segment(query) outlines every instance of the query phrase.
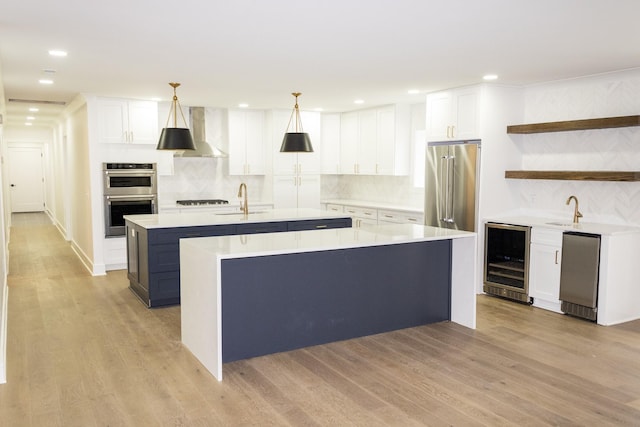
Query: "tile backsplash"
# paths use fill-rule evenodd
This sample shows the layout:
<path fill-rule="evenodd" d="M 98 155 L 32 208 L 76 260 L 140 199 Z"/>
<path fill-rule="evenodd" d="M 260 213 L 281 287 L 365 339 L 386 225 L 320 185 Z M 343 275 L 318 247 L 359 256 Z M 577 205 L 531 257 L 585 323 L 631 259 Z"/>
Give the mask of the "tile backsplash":
<path fill-rule="evenodd" d="M 219 158 L 175 157 L 173 161 L 173 175 L 162 175 L 158 177 L 159 206 L 174 205 L 176 200 L 189 199 L 226 199 L 231 203 L 235 203 L 240 183 L 246 182 L 250 200 L 272 202 L 271 181 L 262 176 L 230 176 L 228 172 L 228 158 Z"/>
<path fill-rule="evenodd" d="M 522 170 L 603 170 L 640 171 L 640 127 L 622 128 L 533 134 L 529 135 L 512 135 L 513 143 L 518 146 L 522 154 Z M 524 123 L 530 123 L 634 115 L 640 114 L 640 69 L 622 72 L 533 86 L 525 89 L 525 106 Z M 640 182 L 561 181 L 541 180 L 511 180 L 509 185 L 520 194 L 520 205 L 523 209 L 554 213 L 570 218 L 574 207 L 565 205 L 568 195 L 576 195 L 580 201 L 580 210 L 584 215 L 583 222 L 631 223 L 640 225 Z"/>

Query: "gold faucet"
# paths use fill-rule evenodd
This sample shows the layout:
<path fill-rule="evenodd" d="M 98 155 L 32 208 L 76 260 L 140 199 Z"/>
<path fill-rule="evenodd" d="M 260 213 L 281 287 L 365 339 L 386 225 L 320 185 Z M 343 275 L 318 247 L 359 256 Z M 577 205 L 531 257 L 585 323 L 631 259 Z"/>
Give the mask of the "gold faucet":
<path fill-rule="evenodd" d="M 572 195 L 566 200 L 566 205 L 569 205 L 572 199 L 575 201 L 575 207 L 573 221 L 574 224 L 578 224 L 580 218 L 584 216 L 579 212 L 578 207 L 578 200 L 576 196 Z"/>
<path fill-rule="evenodd" d="M 239 189 L 237 198 L 238 197 L 243 197 L 243 201 L 240 202 L 240 210 L 243 212 L 245 216 L 247 216 L 249 212 L 248 208 L 247 195 L 247 187 L 245 183 L 241 183 Z"/>

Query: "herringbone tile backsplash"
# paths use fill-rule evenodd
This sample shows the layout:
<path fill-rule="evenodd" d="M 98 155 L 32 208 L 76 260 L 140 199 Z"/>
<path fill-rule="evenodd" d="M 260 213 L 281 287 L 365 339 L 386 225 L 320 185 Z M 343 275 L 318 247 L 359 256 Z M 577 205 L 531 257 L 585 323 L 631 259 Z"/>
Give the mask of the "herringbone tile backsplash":
<path fill-rule="evenodd" d="M 522 168 L 529 170 L 601 170 L 640 171 L 640 127 L 535 134 L 531 135 L 513 135 L 513 142 L 519 146 L 522 153 Z M 529 87 L 525 91 L 525 123 L 636 115 L 640 114 L 640 70 L 625 72 Z M 573 208 L 565 205 L 566 198 L 572 194 L 578 197 L 585 222 L 628 222 L 640 225 L 640 182 L 549 181 L 545 180 L 515 180 L 510 184 L 520 193 L 520 204 L 525 208 L 554 212 L 560 215 L 571 215 Z"/>

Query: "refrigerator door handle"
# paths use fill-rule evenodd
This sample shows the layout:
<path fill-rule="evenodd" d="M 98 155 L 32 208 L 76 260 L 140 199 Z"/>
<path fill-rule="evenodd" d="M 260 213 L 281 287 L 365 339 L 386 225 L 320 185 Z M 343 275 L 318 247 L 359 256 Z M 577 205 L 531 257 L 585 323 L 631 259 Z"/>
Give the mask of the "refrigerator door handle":
<path fill-rule="evenodd" d="M 439 170 L 440 174 L 439 181 L 440 190 L 439 188 L 438 206 L 439 220 L 445 222 L 447 221 L 447 210 L 448 202 L 446 199 L 447 193 L 448 195 L 447 189 L 448 169 L 448 163 L 447 156 L 441 156 L 440 159 L 440 165 Z"/>
<path fill-rule="evenodd" d="M 454 213 L 454 203 L 455 173 L 455 156 L 449 156 L 447 164 L 447 175 L 448 173 L 447 182 L 447 209 L 446 222 L 453 223 L 455 222 L 453 217 Z"/>

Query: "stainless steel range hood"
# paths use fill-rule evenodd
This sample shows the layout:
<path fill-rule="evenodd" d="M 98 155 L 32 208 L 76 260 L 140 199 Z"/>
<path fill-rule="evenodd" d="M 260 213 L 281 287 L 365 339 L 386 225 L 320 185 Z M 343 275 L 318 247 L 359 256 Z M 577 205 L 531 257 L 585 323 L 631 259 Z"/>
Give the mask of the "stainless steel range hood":
<path fill-rule="evenodd" d="M 190 127 L 192 134 L 192 136 L 196 146 L 196 150 L 187 150 L 175 153 L 173 157 L 204 157 L 221 158 L 229 156 L 225 152 L 206 140 L 205 121 L 205 107 L 190 107 Z"/>

